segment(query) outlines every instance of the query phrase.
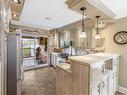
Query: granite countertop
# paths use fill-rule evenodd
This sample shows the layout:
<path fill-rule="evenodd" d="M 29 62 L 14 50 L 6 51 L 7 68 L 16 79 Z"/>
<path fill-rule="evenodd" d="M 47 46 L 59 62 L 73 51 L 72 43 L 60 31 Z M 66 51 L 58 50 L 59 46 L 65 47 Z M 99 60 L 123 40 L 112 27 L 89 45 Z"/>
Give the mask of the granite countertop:
<path fill-rule="evenodd" d="M 93 68 L 97 67 L 99 65 L 104 64 L 105 61 L 120 55 L 116 54 L 110 53 L 98 53 L 96 54 L 91 54 L 83 56 L 73 56 L 69 57 L 70 62 L 71 61 L 78 62 L 80 64 L 84 64 L 89 66 Z"/>

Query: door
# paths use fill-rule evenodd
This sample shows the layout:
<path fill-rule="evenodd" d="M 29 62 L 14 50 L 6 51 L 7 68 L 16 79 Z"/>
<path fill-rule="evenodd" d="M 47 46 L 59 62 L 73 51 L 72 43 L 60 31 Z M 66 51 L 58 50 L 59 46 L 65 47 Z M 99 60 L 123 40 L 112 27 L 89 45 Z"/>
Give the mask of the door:
<path fill-rule="evenodd" d="M 47 38 L 45 37 L 23 37 L 22 40 L 22 44 L 23 58 L 23 66 L 24 70 L 26 70 L 36 68 L 47 65 L 48 56 L 47 45 L 48 41 L 47 43 Z"/>
<path fill-rule="evenodd" d="M 23 59 L 23 68 L 26 69 L 31 68 L 36 66 L 36 48 L 39 47 L 39 40 L 37 38 L 33 37 L 23 37 L 22 40 L 22 45 Z"/>

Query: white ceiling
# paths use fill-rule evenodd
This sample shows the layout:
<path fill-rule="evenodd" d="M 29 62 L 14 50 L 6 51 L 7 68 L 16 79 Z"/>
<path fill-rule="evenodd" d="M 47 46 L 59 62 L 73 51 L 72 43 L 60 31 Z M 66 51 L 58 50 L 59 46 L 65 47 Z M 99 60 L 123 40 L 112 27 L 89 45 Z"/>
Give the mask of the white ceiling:
<path fill-rule="evenodd" d="M 65 4 L 65 0 L 25 0 L 25 3 L 24 8 L 21 15 L 20 20 L 19 22 L 15 21 L 12 21 L 12 23 L 16 23 L 15 24 L 27 26 L 39 28 L 51 30 L 50 29 L 61 27 L 63 26 L 79 20 L 81 19 L 81 15 L 73 11 L 68 9 L 67 5 Z M 116 14 L 116 19 L 121 18 L 127 16 L 127 0 L 99 0 L 103 3 Z M 47 17 L 51 18 L 48 20 L 45 18 Z"/>
<path fill-rule="evenodd" d="M 120 18 L 125 17 L 127 16 L 127 0 L 99 0 L 103 3 L 111 10 L 116 14 L 116 19 Z"/>
<path fill-rule="evenodd" d="M 24 8 L 21 15 L 20 20 L 19 22 L 13 21 L 12 22 L 17 24 L 22 25 L 34 27 L 40 28 L 47 29 L 57 28 L 71 23 L 77 21 L 81 19 L 81 15 L 80 15 L 77 13 L 73 11 L 68 9 L 67 5 L 65 4 L 65 0 L 25 0 L 25 3 Z M 46 17 L 50 17 L 52 19 L 48 20 L 46 19 Z"/>

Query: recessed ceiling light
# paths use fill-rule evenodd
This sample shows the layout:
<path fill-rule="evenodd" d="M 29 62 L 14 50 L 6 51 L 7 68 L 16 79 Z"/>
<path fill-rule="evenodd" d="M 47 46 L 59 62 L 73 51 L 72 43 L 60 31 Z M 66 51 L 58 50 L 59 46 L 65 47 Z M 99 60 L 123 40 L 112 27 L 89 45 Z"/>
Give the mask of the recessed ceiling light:
<path fill-rule="evenodd" d="M 11 0 L 14 2 L 20 4 L 20 1 L 18 0 Z"/>
<path fill-rule="evenodd" d="M 51 20 L 51 17 L 46 17 L 46 20 Z"/>
<path fill-rule="evenodd" d="M 12 16 L 17 17 L 19 16 L 16 14 L 12 14 Z"/>

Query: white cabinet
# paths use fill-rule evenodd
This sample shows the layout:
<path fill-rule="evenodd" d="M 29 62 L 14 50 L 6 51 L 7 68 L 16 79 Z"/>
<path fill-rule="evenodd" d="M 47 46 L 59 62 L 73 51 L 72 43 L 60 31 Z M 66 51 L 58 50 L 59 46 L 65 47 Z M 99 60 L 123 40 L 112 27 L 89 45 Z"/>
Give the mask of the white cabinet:
<path fill-rule="evenodd" d="M 99 79 L 94 83 L 92 84 L 91 89 L 91 95 L 108 95 L 108 87 L 107 89 L 108 81 L 108 74 L 103 76 L 101 76 L 103 77 Z"/>
<path fill-rule="evenodd" d="M 91 71 L 91 75 L 90 73 L 91 77 L 91 79 L 90 77 L 91 81 L 91 82 L 97 79 L 98 77 L 103 75 L 105 70 L 105 65 L 102 64 L 102 65 L 97 66 L 96 68 L 90 69 Z"/>
<path fill-rule="evenodd" d="M 113 74 L 114 84 L 113 82 L 114 86 L 114 94 L 118 89 L 118 83 L 119 71 L 119 57 L 118 56 L 114 58 L 114 63 Z"/>
<path fill-rule="evenodd" d="M 108 81 L 108 75 L 106 75 L 106 77 L 105 75 L 103 79 L 102 77 L 100 88 L 100 95 L 108 95 L 108 91 L 107 87 Z"/>
<path fill-rule="evenodd" d="M 113 76 L 114 82 L 113 84 L 114 84 L 113 88 L 114 86 L 114 94 L 118 89 L 118 73 L 115 73 L 113 74 L 114 78 Z"/>
<path fill-rule="evenodd" d="M 59 53 L 53 53 L 53 51 L 50 55 L 51 61 L 50 59 L 51 62 L 49 63 L 55 67 L 56 65 L 57 64 L 59 63 Z"/>
<path fill-rule="evenodd" d="M 57 53 L 53 52 L 50 54 L 50 64 L 54 66 L 55 68 L 56 66 L 56 64 L 63 63 L 65 62 L 65 59 L 60 57 L 59 54 L 61 53 Z"/>
<path fill-rule="evenodd" d="M 108 81 L 108 95 L 114 95 L 114 87 L 113 83 L 114 85 L 113 73 L 114 72 L 110 71 L 107 73 L 109 74 Z"/>
<path fill-rule="evenodd" d="M 115 95 L 116 90 L 117 92 L 118 84 L 118 72 L 119 64 L 118 66 L 119 60 L 119 56 L 115 57 L 114 58 L 115 54 L 107 54 L 103 53 L 105 54 L 95 54 L 83 56 L 74 56 L 69 58 L 70 62 L 70 66 L 69 71 L 70 72 L 72 73 L 69 73 L 70 79 L 68 80 L 67 79 L 65 76 L 65 74 L 60 72 L 59 70 L 55 71 L 62 77 L 57 76 L 57 79 L 61 81 L 61 77 L 64 81 L 72 81 L 71 82 L 69 92 L 69 93 L 73 93 L 71 94 L 65 94 L 65 92 L 64 92 L 66 89 L 67 88 L 66 85 L 62 84 L 63 85 L 59 84 L 57 86 L 59 92 L 60 90 L 62 91 L 58 94 L 56 95 Z M 57 68 L 61 66 L 57 65 Z M 91 61 L 92 59 L 92 63 Z M 68 73 L 67 71 L 66 73 Z"/>
<path fill-rule="evenodd" d="M 91 95 L 100 95 L 100 81 L 98 81 L 94 83 L 91 87 Z"/>
<path fill-rule="evenodd" d="M 91 70 L 91 80 L 92 78 L 91 82 L 95 81 L 96 79 L 96 82 L 92 83 L 91 90 L 91 95 L 115 95 L 115 94 L 118 89 L 118 76 L 119 68 L 118 70 L 119 66 L 119 56 L 115 56 L 115 57 L 106 61 L 104 65 L 99 66 Z M 97 78 L 100 76 L 102 76 L 101 78 Z"/>

